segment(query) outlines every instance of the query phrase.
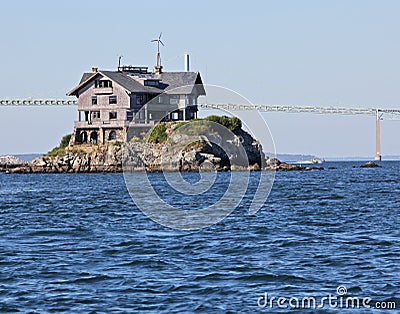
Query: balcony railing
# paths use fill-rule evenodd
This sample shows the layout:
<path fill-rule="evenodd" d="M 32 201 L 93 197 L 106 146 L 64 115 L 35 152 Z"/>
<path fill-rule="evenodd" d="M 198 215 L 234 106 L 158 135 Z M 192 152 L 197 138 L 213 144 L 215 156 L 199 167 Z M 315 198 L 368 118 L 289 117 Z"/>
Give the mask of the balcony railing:
<path fill-rule="evenodd" d="M 102 121 L 98 120 L 93 120 L 95 121 L 75 121 L 73 125 L 77 128 L 87 128 L 114 127 L 123 127 L 127 126 L 128 122 L 123 120 L 106 120 Z"/>

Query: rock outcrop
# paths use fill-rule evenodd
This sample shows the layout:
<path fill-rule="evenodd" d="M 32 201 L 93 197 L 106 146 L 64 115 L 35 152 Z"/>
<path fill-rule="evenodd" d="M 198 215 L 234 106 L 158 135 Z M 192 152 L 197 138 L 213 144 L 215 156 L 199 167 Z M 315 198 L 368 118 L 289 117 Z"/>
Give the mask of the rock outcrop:
<path fill-rule="evenodd" d="M 0 156 L 0 171 L 8 171 L 11 169 L 25 165 L 27 162 L 15 156 L 9 155 L 5 156 Z"/>
<path fill-rule="evenodd" d="M 295 165 L 282 162 L 275 158 L 267 158 L 266 161 L 266 165 L 265 170 L 286 171 L 298 171 L 303 170 L 307 171 L 318 170 L 324 170 L 324 168 L 322 167 L 310 166 L 312 167 L 305 167 L 301 165 Z"/>
<path fill-rule="evenodd" d="M 360 166 L 360 168 L 380 168 L 382 167 L 374 162 L 368 161 L 370 162 L 367 162 L 363 165 Z"/>
<path fill-rule="evenodd" d="M 121 147 L 117 145 L 79 145 L 81 146 L 67 147 L 63 152 L 52 155 L 46 155 L 39 157 L 24 165 L 11 170 L 10 172 L 17 173 L 77 173 L 100 172 L 122 172 L 122 161 Z"/>

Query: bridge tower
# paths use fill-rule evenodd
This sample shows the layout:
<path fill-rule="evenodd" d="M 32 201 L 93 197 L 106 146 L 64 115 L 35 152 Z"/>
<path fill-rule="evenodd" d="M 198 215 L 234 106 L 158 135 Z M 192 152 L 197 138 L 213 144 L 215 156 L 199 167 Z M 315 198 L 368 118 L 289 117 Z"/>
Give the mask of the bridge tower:
<path fill-rule="evenodd" d="M 376 112 L 376 148 L 375 161 L 381 161 L 382 155 L 381 157 L 381 152 L 380 133 L 380 123 L 381 117 L 379 111 L 379 109 L 377 109 Z"/>

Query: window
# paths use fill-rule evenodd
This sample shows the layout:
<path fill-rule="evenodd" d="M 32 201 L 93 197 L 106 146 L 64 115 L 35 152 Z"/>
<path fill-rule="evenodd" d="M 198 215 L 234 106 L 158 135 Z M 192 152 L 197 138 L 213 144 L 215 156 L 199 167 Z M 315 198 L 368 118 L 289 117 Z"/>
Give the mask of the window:
<path fill-rule="evenodd" d="M 117 96 L 109 96 L 109 104 L 117 104 Z"/>
<path fill-rule="evenodd" d="M 97 105 L 97 96 L 93 96 L 92 99 L 92 105 Z"/>
<path fill-rule="evenodd" d="M 96 80 L 95 83 L 95 88 L 107 88 L 112 87 L 112 82 L 109 80 Z"/>
<path fill-rule="evenodd" d="M 77 135 L 79 135 L 78 142 L 85 143 L 87 143 L 88 136 L 86 131 L 81 131 L 83 132 L 79 132 L 81 133 Z"/>
<path fill-rule="evenodd" d="M 179 100 L 180 96 L 178 95 L 171 95 L 170 98 L 169 103 L 172 105 L 177 105 L 179 104 Z"/>
<path fill-rule="evenodd" d="M 109 136 L 109 140 L 116 140 L 116 136 L 117 138 L 116 133 L 115 131 L 114 131 L 110 131 Z"/>
<path fill-rule="evenodd" d="M 93 131 L 90 136 L 90 140 L 91 144 L 97 144 L 98 140 L 98 135 L 96 131 Z"/>
<path fill-rule="evenodd" d="M 140 105 L 145 103 L 145 95 L 142 95 L 140 94 L 136 96 L 137 101 L 137 105 Z"/>
<path fill-rule="evenodd" d="M 99 119 L 100 117 L 100 111 L 93 111 L 92 114 L 92 119 L 94 120 L 95 119 Z"/>
<path fill-rule="evenodd" d="M 117 119 L 117 112 L 110 112 L 109 115 L 109 119 Z"/>

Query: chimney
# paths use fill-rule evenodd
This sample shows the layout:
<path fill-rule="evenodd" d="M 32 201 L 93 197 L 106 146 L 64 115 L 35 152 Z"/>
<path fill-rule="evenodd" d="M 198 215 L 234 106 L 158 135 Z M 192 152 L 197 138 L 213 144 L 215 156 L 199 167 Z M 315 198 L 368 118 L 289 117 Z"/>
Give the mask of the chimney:
<path fill-rule="evenodd" d="M 189 72 L 190 71 L 189 67 L 190 69 L 189 60 L 189 55 L 190 54 L 186 53 L 184 55 L 184 70 L 185 72 Z"/>
<path fill-rule="evenodd" d="M 155 68 L 155 74 L 161 74 L 162 72 L 162 68 L 164 68 L 160 65 L 156 65 Z"/>
<path fill-rule="evenodd" d="M 94 73 L 98 72 L 98 68 L 96 67 L 92 67 L 92 72 Z"/>

